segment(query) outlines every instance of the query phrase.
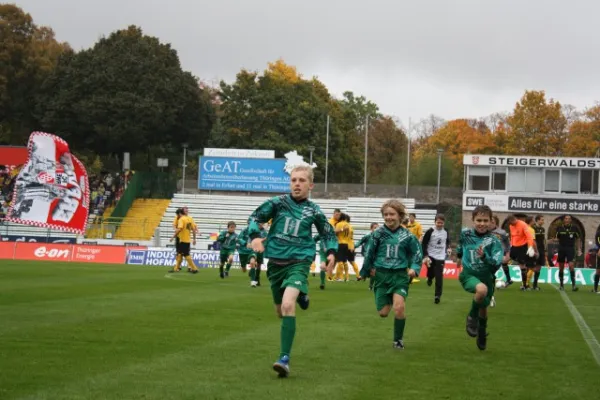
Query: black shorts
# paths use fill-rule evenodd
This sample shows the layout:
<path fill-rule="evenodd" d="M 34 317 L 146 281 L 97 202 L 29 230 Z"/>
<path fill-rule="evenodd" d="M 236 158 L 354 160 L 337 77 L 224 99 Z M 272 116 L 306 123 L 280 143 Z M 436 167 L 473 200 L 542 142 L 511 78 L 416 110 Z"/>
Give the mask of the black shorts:
<path fill-rule="evenodd" d="M 348 262 L 354 262 L 355 260 L 355 250 L 348 250 Z"/>
<path fill-rule="evenodd" d="M 538 257 L 537 258 L 536 262 L 536 266 L 546 266 L 546 257 L 545 252 L 540 252 Z"/>
<path fill-rule="evenodd" d="M 573 248 L 559 248 L 558 253 L 558 257 L 557 261 L 560 263 L 569 262 L 573 262 L 575 259 L 575 249 Z"/>
<path fill-rule="evenodd" d="M 537 257 L 531 257 L 527 256 L 525 262 L 525 266 L 528 268 L 532 268 L 536 267 L 538 259 Z"/>
<path fill-rule="evenodd" d="M 338 246 L 338 250 L 336 254 L 336 262 L 347 262 L 348 260 L 348 252 L 349 254 L 348 245 L 346 244 L 339 244 Z"/>
<path fill-rule="evenodd" d="M 524 246 L 517 246 L 511 247 L 510 252 L 510 258 L 514 261 L 521 265 L 526 264 L 528 258 L 527 255 L 527 245 L 522 245 Z"/>
<path fill-rule="evenodd" d="M 185 257 L 190 255 L 190 243 L 180 242 L 179 241 L 176 245 L 177 254 L 179 254 Z"/>

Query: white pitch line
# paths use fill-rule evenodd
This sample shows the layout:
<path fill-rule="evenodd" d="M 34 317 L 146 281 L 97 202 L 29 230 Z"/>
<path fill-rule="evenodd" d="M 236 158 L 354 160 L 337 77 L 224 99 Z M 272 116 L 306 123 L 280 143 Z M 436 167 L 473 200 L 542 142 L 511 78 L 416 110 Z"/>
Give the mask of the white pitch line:
<path fill-rule="evenodd" d="M 581 333 L 591 352 L 598 365 L 600 366 L 600 344 L 584 319 L 568 296 L 564 291 L 560 291 L 556 285 L 550 285 L 554 288 L 559 292 L 562 298 L 574 319 L 576 323 L 579 328 Z"/>

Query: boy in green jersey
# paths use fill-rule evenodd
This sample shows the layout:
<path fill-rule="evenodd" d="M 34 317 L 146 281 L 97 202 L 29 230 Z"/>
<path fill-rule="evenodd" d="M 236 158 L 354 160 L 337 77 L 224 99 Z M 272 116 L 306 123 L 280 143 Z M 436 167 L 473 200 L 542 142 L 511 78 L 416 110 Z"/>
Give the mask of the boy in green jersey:
<path fill-rule="evenodd" d="M 404 205 L 399 200 L 387 200 L 380 209 L 384 219 L 385 225 L 373 232 L 368 245 L 368 249 L 363 264 L 364 271 L 370 271 L 370 275 L 374 277 L 374 287 L 376 307 L 381 317 L 387 317 L 393 306 L 394 316 L 394 326 L 393 347 L 397 349 L 404 349 L 403 335 L 406 323 L 405 310 L 405 304 L 411 278 L 418 276 L 422 263 L 423 257 L 422 250 L 417 238 L 401 225 L 401 221 L 406 217 L 406 211 Z"/>
<path fill-rule="evenodd" d="M 477 338 L 476 344 L 480 350 L 485 350 L 487 341 L 487 309 L 493 296 L 495 287 L 495 273 L 501 267 L 504 253 L 502 245 L 496 236 L 489 231 L 492 211 L 487 205 L 475 207 L 472 213 L 473 228 L 465 229 L 461 232 L 457 248 L 457 265 L 461 270 L 459 280 L 464 290 L 474 294 L 471 310 L 467 316 L 466 325 L 466 330 L 469 336 Z"/>
<path fill-rule="evenodd" d="M 250 270 L 249 274 L 251 287 L 256 288 L 254 287 L 260 286 L 260 270 L 263 260 L 262 253 L 255 253 L 250 246 L 250 239 L 248 233 L 248 226 L 240 232 L 237 239 L 238 245 L 238 252 L 243 273 L 246 273 L 246 266 L 250 266 Z M 259 224 L 261 238 L 266 239 L 267 232 L 264 228 L 264 224 Z"/>
<path fill-rule="evenodd" d="M 247 267 L 249 263 L 249 257 L 252 253 L 252 249 L 247 246 L 249 239 L 247 228 L 245 228 L 238 234 L 237 239 L 237 250 L 239 255 L 240 265 L 243 273 L 245 273 Z"/>
<path fill-rule="evenodd" d="M 324 290 L 325 289 L 327 262 L 327 257 L 324 251 L 324 246 L 320 242 L 320 237 L 318 234 L 313 237 L 313 239 L 318 249 L 319 258 L 320 276 L 320 284 L 319 289 Z M 310 269 L 312 273 L 313 271 L 313 276 L 315 276 L 316 264 L 316 252 L 312 263 Z"/>
<path fill-rule="evenodd" d="M 369 242 L 371 238 L 373 232 L 379 228 L 379 224 L 374 222 L 370 224 L 370 233 L 363 236 L 359 242 L 354 244 L 355 250 L 362 246 L 362 250 L 363 258 L 367 254 L 369 246 Z M 372 291 L 374 283 L 374 277 L 370 275 L 370 271 L 362 267 L 360 273 L 361 278 L 365 279 L 369 276 L 369 290 Z"/>
<path fill-rule="evenodd" d="M 282 319 L 281 330 L 281 349 L 279 358 L 272 366 L 280 377 L 287 377 L 290 370 L 289 366 L 290 354 L 296 328 L 295 306 L 297 301 L 302 309 L 307 309 L 309 305 L 308 290 L 308 278 L 310 267 L 316 251 L 315 242 L 312 236 L 312 224 L 316 227 L 328 261 L 327 269 L 330 274 L 334 264 L 338 244 L 334 229 L 328 222 L 318 205 L 307 199 L 310 191 L 314 188 L 312 167 L 307 166 L 297 166 L 290 172 L 290 181 L 291 193 L 273 198 L 265 202 L 254 211 L 248 221 L 248 232 L 252 240 L 251 245 L 254 252 L 263 253 L 268 260 L 267 273 L 277 314 Z M 269 221 L 273 220 L 264 246 L 259 230 L 259 224 Z"/>
<path fill-rule="evenodd" d="M 217 239 L 221 246 L 220 253 L 220 277 L 224 278 L 229 276 L 229 272 L 231 268 L 237 244 L 237 235 L 235 232 L 236 226 L 235 222 L 231 221 L 227 223 L 227 230 L 220 233 Z M 224 266 L 226 267 L 224 272 Z"/>

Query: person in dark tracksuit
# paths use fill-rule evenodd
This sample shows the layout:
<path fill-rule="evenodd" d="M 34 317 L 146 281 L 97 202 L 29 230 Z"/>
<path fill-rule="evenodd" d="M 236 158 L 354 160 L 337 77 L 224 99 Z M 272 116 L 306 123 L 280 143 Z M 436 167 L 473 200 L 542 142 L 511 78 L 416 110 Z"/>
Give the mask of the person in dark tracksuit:
<path fill-rule="evenodd" d="M 445 222 L 445 218 L 443 214 L 437 214 L 435 217 L 435 227 L 430 228 L 425 234 L 423 238 L 422 244 L 424 260 L 428 267 L 427 272 L 427 285 L 431 286 L 435 278 L 435 295 L 434 300 L 435 304 L 439 304 L 441 298 L 443 286 L 443 273 L 446 256 L 450 249 L 450 240 L 448 232 L 444 227 Z"/>
<path fill-rule="evenodd" d="M 600 228 L 596 231 L 595 236 L 595 244 L 599 249 L 596 255 L 596 261 L 595 265 L 596 271 L 594 277 L 594 284 L 592 292 L 597 293 L 598 293 L 598 287 L 600 280 Z"/>

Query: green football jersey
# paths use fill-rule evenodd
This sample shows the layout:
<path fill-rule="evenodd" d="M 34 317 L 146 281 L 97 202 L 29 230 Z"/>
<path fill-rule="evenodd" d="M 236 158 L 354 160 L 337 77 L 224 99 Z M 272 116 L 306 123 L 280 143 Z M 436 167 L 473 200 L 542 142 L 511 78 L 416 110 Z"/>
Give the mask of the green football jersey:
<path fill-rule="evenodd" d="M 315 244 L 312 235 L 312 226 L 315 225 L 326 253 L 338 251 L 338 241 L 332 226 L 328 222 L 318 205 L 309 200 L 295 201 L 289 194 L 272 198 L 266 201 L 253 212 L 248 221 L 249 234 L 252 239 L 260 237 L 259 223 L 264 223 L 272 219 L 272 223 L 268 233 L 265 249 L 265 257 L 274 260 L 285 260 L 312 261 L 316 253 Z"/>
<path fill-rule="evenodd" d="M 264 229 L 260 229 L 260 237 L 263 238 L 267 238 L 268 234 L 268 231 L 267 230 L 263 228 Z"/>
<path fill-rule="evenodd" d="M 463 229 L 460 235 L 457 248 L 457 257 L 462 260 L 462 265 L 464 273 L 471 273 L 477 275 L 494 275 L 501 265 L 504 253 L 502 245 L 500 241 L 495 235 L 490 232 L 480 235 L 472 228 L 468 229 Z M 480 257 L 477 252 L 480 247 L 483 248 L 483 256 Z"/>
<path fill-rule="evenodd" d="M 221 251 L 226 252 L 231 252 L 236 250 L 237 242 L 237 236 L 238 236 L 235 232 L 230 234 L 228 231 L 222 231 L 217 238 L 217 242 L 221 243 Z"/>
<path fill-rule="evenodd" d="M 372 232 L 369 233 L 363 236 L 359 242 L 355 243 L 355 249 L 361 247 L 362 245 L 362 254 L 365 255 L 369 252 L 368 251 L 370 245 L 370 241 L 372 234 Z"/>
<path fill-rule="evenodd" d="M 239 234 L 237 238 L 238 252 L 241 255 L 247 255 L 253 253 L 252 249 L 247 247 L 248 242 L 249 244 L 249 238 L 248 229 L 246 226 Z"/>
<path fill-rule="evenodd" d="M 421 246 L 417 238 L 406 229 L 401 226 L 394 231 L 390 230 L 387 226 L 383 226 L 373 232 L 367 246 L 368 250 L 363 263 L 363 268 L 405 269 L 409 268 L 414 269 L 418 277 L 422 264 L 423 255 Z"/>

